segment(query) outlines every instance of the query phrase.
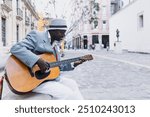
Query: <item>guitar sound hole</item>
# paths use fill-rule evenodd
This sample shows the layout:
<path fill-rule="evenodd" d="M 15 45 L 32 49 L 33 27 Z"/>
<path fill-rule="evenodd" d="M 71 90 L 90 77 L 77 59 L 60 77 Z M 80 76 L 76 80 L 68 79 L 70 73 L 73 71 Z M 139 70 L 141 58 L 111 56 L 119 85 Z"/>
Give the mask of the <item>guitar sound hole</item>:
<path fill-rule="evenodd" d="M 39 70 L 35 72 L 35 77 L 40 80 L 41 79 L 43 79 L 47 77 L 50 73 L 50 71 L 45 73 L 44 73 Z"/>

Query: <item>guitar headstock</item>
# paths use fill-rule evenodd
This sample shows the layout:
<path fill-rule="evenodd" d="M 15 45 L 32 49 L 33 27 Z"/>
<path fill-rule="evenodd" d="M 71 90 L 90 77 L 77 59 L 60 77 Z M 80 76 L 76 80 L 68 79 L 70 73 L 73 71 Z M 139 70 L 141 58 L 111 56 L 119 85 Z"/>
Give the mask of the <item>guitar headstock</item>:
<path fill-rule="evenodd" d="M 87 61 L 88 60 L 93 60 L 93 56 L 89 54 L 89 55 L 82 56 L 80 59 Z"/>

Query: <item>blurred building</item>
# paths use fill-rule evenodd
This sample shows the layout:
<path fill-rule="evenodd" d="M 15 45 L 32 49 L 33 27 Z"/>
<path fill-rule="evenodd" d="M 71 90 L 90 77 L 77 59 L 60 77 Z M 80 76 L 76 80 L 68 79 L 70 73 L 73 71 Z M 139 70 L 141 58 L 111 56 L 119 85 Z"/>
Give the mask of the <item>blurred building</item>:
<path fill-rule="evenodd" d="M 70 39 L 68 42 L 68 45 L 75 49 L 90 49 L 91 45 L 96 45 L 98 49 L 103 45 L 103 46 L 105 49 L 108 42 L 109 44 L 109 26 L 110 10 L 110 0 L 74 0 L 74 2 L 72 4 L 72 16 L 69 18 L 72 19 L 71 24 L 72 24 L 69 29 L 70 33 L 68 35 Z"/>
<path fill-rule="evenodd" d="M 39 18 L 38 14 L 36 12 L 34 2 L 33 0 L 1 0 L 0 3 L 0 47 L 9 47 L 15 43 L 18 42 L 24 38 L 27 33 L 34 29 L 37 29 L 37 21 Z"/>
<path fill-rule="evenodd" d="M 119 45 L 120 50 L 124 50 L 136 52 L 150 53 L 150 34 L 149 36 L 150 24 L 149 22 L 150 18 L 149 12 L 150 10 L 150 6 L 149 8 L 150 1 L 148 0 L 133 0 L 125 1 L 127 0 L 122 0 L 123 4 L 123 5 L 116 13 L 111 16 L 110 21 L 110 48 L 111 50 L 115 50 Z M 118 38 L 117 35 L 117 29 L 119 31 Z"/>

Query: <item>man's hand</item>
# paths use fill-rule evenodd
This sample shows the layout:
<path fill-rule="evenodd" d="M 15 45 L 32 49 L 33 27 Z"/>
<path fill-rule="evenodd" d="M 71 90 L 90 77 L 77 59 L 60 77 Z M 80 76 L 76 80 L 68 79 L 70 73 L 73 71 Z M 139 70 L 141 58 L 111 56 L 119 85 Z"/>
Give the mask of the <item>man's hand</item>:
<path fill-rule="evenodd" d="M 78 66 L 79 65 L 86 61 L 87 60 L 82 59 L 81 60 L 74 62 L 74 67 Z"/>
<path fill-rule="evenodd" d="M 48 62 L 47 64 L 44 60 L 40 58 L 37 62 L 37 64 L 41 71 L 41 72 L 45 73 L 44 72 L 49 69 L 49 67 Z"/>

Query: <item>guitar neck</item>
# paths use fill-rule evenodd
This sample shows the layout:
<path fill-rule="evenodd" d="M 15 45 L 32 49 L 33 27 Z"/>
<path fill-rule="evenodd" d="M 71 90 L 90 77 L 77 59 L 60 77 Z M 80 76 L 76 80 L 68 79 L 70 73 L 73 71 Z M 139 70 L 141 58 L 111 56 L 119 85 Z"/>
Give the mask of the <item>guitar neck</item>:
<path fill-rule="evenodd" d="M 51 68 L 60 66 L 61 64 L 65 64 L 74 62 L 80 60 L 81 57 L 76 57 L 78 58 L 74 58 L 60 61 L 54 62 L 49 63 L 50 67 Z"/>

